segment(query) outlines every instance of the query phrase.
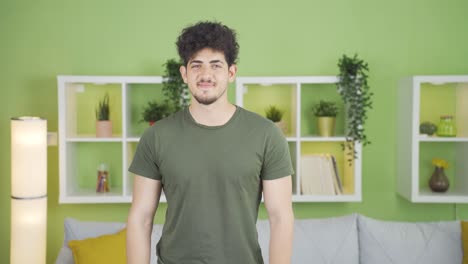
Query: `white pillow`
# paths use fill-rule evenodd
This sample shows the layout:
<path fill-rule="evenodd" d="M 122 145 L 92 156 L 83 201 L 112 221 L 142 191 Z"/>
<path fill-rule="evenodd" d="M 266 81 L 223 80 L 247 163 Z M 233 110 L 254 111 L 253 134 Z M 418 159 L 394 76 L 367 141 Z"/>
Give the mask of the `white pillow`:
<path fill-rule="evenodd" d="M 360 257 L 362 264 L 373 264 L 377 263 L 382 264 L 445 264 L 458 264 L 462 263 L 462 251 L 461 230 L 459 221 L 434 222 L 414 222 L 416 223 L 403 222 L 381 221 L 362 216 L 359 216 L 358 221 Z"/>

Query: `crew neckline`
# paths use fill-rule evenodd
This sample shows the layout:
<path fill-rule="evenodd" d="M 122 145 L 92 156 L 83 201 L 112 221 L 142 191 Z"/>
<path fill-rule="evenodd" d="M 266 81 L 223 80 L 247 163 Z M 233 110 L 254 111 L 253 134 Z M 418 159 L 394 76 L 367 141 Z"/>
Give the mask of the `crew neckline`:
<path fill-rule="evenodd" d="M 234 113 L 227 122 L 221 125 L 211 126 L 206 125 L 198 123 L 193 117 L 190 112 L 189 110 L 189 106 L 185 107 L 184 111 L 186 119 L 191 123 L 196 126 L 201 128 L 208 129 L 220 129 L 229 125 L 236 119 L 239 114 L 240 110 L 240 107 L 236 105 L 233 105 L 237 108 L 236 109 Z"/>

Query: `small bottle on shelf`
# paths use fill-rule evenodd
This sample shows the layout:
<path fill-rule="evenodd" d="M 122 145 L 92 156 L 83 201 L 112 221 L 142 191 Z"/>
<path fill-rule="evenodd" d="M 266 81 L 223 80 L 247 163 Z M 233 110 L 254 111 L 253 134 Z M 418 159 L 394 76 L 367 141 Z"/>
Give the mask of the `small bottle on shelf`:
<path fill-rule="evenodd" d="M 107 164 L 106 164 L 103 163 L 98 166 L 97 175 L 97 179 L 96 192 L 99 193 L 105 193 L 110 191 L 109 186 L 109 173 Z"/>
<path fill-rule="evenodd" d="M 437 135 L 443 137 L 455 137 L 457 132 L 456 127 L 453 116 L 451 115 L 441 115 L 439 124 L 437 128 Z"/>

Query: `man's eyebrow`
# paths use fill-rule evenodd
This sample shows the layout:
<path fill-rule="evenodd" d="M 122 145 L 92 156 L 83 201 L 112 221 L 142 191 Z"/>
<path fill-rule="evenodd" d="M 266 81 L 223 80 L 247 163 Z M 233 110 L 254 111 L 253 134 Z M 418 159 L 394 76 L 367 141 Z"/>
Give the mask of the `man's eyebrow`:
<path fill-rule="evenodd" d="M 225 63 L 221 60 L 213 60 L 208 63 L 212 64 L 215 63 L 219 63 L 223 64 Z M 203 61 L 199 60 L 193 60 L 188 63 L 191 64 L 203 63 Z"/>

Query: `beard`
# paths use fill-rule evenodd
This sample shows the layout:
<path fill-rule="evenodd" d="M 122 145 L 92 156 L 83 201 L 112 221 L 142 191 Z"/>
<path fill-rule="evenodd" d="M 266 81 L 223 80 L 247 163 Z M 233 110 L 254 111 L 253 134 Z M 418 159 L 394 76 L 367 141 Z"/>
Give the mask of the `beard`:
<path fill-rule="evenodd" d="M 199 103 L 205 105 L 210 105 L 217 101 L 221 96 L 223 96 L 227 89 L 227 86 L 219 95 L 215 95 L 210 97 L 205 97 L 192 93 L 192 97 Z"/>

